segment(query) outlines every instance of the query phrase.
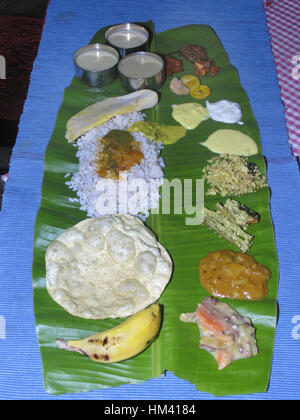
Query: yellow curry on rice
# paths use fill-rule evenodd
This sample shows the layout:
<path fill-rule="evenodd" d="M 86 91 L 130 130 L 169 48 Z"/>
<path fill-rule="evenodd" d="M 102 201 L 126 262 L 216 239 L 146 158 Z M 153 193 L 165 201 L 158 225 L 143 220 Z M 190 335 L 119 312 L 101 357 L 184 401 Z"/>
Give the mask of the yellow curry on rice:
<path fill-rule="evenodd" d="M 140 163 L 144 156 L 140 149 L 140 147 L 138 143 L 128 131 L 115 129 L 112 130 L 100 139 L 101 146 L 97 158 L 97 174 L 102 178 L 107 178 L 118 179 L 120 171 L 128 171 L 135 165 Z"/>

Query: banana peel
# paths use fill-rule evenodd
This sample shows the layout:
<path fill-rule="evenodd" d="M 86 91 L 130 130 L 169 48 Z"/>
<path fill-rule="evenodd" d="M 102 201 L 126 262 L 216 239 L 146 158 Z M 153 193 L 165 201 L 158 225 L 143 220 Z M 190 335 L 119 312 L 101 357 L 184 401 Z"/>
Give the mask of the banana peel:
<path fill-rule="evenodd" d="M 154 91 L 148 89 L 144 89 L 129 94 L 117 97 L 109 98 L 91 105 L 82 110 L 68 120 L 66 130 L 66 138 L 69 142 L 73 142 L 82 135 L 93 128 L 104 123 L 117 115 L 122 115 L 128 113 L 136 112 L 153 107 L 158 103 L 158 94 Z"/>
<path fill-rule="evenodd" d="M 162 320 L 162 307 L 158 304 L 152 304 L 151 306 L 133 315 L 116 327 L 106 330 L 94 335 L 78 340 L 71 340 L 57 339 L 56 341 L 59 348 L 69 351 L 76 352 L 88 357 L 95 362 L 102 363 L 116 363 L 133 357 L 145 350 L 155 339 L 160 331 Z"/>

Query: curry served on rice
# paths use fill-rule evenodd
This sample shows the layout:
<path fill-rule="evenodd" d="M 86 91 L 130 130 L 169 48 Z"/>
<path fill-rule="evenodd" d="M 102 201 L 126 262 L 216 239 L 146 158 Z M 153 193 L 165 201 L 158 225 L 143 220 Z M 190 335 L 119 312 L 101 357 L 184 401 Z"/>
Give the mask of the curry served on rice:
<path fill-rule="evenodd" d="M 118 179 L 120 171 L 126 171 L 135 165 L 140 163 L 144 156 L 140 149 L 139 145 L 130 133 L 125 130 L 120 130 L 114 129 L 101 138 L 101 149 L 97 157 L 98 167 L 97 172 L 100 177 Z"/>

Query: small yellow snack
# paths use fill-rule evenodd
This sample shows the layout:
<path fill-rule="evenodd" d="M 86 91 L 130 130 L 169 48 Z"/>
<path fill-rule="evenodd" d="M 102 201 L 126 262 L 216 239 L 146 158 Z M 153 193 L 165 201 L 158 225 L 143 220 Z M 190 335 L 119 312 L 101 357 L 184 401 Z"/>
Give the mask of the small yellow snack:
<path fill-rule="evenodd" d="M 181 80 L 184 84 L 185 86 L 191 90 L 197 89 L 200 85 L 200 81 L 198 77 L 195 77 L 197 76 L 187 74 L 187 75 L 182 76 Z"/>
<path fill-rule="evenodd" d="M 200 85 L 200 86 L 194 89 L 194 88 L 190 90 L 190 94 L 193 98 L 198 99 L 204 99 L 208 97 L 211 93 L 211 91 L 209 87 L 205 85 Z"/>

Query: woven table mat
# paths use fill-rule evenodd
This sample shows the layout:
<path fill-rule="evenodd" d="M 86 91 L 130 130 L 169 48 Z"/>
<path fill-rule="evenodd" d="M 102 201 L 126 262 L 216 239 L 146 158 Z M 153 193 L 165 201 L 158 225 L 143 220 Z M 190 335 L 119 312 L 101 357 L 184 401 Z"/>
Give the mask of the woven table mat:
<path fill-rule="evenodd" d="M 45 19 L 15 16 L 0 15 L 0 54 L 2 62 L 0 81 L 0 118 L 11 120 L 19 120 L 23 111 L 24 103 L 26 99 L 30 80 L 30 76 L 38 49 Z"/>
<path fill-rule="evenodd" d="M 266 16 L 271 38 L 271 44 L 279 83 L 281 91 L 281 97 L 284 105 L 290 144 L 294 155 L 300 157 L 300 55 L 300 0 L 269 0 L 265 2 Z"/>

